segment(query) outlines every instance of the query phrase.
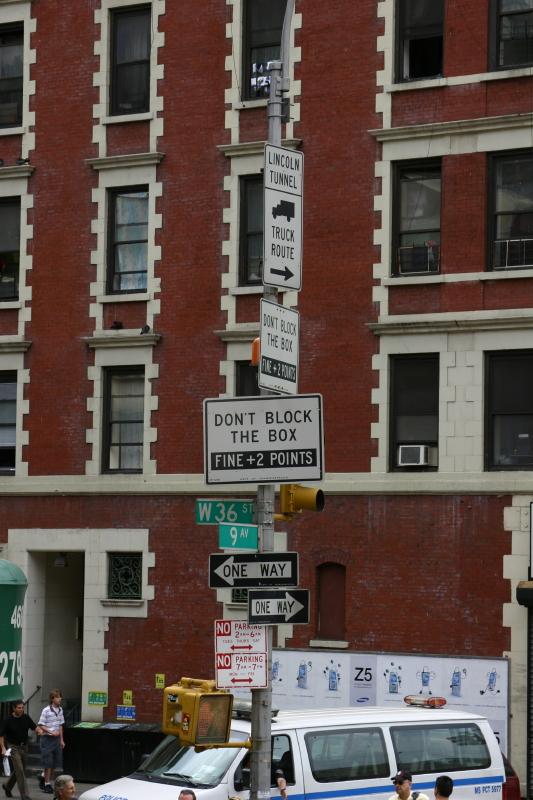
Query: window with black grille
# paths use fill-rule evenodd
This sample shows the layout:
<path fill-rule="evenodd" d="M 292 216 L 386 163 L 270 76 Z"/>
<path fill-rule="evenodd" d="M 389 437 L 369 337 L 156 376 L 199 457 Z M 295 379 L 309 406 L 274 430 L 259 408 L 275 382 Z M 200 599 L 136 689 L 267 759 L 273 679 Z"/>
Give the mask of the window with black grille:
<path fill-rule="evenodd" d="M 108 553 L 108 599 L 142 599 L 142 553 L 128 552 Z"/>

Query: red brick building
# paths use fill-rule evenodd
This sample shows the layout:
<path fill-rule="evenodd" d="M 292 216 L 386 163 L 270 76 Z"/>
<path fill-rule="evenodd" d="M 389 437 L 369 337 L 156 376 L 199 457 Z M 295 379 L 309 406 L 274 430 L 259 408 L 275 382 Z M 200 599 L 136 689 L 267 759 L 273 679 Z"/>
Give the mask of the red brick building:
<path fill-rule="evenodd" d="M 19 563 L 28 576 L 24 662 L 25 693 L 60 682 L 66 697 L 81 701 L 84 717 L 101 713 L 87 702 L 89 690 L 107 691 L 111 707 L 132 689 L 141 720 L 158 718 L 161 697 L 153 676 L 203 675 L 212 658 L 212 619 L 242 611 L 237 597 L 207 589 L 207 555 L 217 549 L 216 529 L 194 524 L 194 499 L 208 495 L 251 497 L 249 486 L 206 487 L 203 480 L 202 399 L 256 392 L 249 361 L 251 339 L 258 335 L 262 240 L 262 156 L 267 133 L 265 61 L 278 56 L 284 0 L 212 0 L 208 3 L 134 0 L 0 0 L 0 538 L 3 556 Z M 511 658 L 511 758 L 525 779 L 527 612 L 514 601 L 516 582 L 528 578 L 530 503 L 533 499 L 533 6 L 530 0 L 351 0 L 296 0 L 290 55 L 291 121 L 283 127 L 283 144 L 305 152 L 303 291 L 280 291 L 279 301 L 301 313 L 300 392 L 321 392 L 325 400 L 326 510 L 288 524 L 286 546 L 301 553 L 301 585 L 312 589 L 312 623 L 279 636 L 286 645 Z"/>

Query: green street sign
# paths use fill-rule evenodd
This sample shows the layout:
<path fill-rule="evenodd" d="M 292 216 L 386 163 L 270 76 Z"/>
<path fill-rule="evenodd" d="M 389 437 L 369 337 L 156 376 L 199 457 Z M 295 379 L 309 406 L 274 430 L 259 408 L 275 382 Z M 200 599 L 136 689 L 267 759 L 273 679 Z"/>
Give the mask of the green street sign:
<path fill-rule="evenodd" d="M 225 549 L 243 549 L 257 551 L 258 547 L 258 525 L 226 524 L 219 525 L 219 547 Z"/>
<path fill-rule="evenodd" d="M 230 524 L 244 524 L 253 523 L 254 519 L 254 501 L 251 499 L 228 499 L 224 500 L 212 499 L 197 499 L 195 504 L 196 524 L 203 525 L 210 525 L 227 523 Z"/>

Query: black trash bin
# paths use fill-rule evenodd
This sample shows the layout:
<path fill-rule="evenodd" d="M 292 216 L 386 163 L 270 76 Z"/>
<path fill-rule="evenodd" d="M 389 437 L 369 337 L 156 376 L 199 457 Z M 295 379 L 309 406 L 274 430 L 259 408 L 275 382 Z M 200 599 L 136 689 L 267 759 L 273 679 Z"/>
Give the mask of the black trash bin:
<path fill-rule="evenodd" d="M 65 735 L 64 769 L 78 781 L 101 784 L 131 774 L 140 764 L 144 755 L 151 752 L 165 736 L 157 724 L 104 723 L 95 727 L 88 728 L 81 726 L 66 727 Z"/>

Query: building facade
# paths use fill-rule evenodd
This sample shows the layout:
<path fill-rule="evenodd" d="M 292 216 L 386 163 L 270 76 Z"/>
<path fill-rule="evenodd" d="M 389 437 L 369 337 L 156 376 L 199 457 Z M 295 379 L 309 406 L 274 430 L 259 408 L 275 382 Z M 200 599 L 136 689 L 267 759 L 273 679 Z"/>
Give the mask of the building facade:
<path fill-rule="evenodd" d="M 263 224 L 262 163 L 267 130 L 268 60 L 278 57 L 284 0 L 211 0 L 206 3 L 147 0 L 0 0 L 0 539 L 3 557 L 18 563 L 28 576 L 23 663 L 25 695 L 57 683 L 88 719 L 110 717 L 124 690 L 132 690 L 139 721 L 158 719 L 162 696 L 153 676 L 213 675 L 213 619 L 244 614 L 240 593 L 207 589 L 208 554 L 217 550 L 217 528 L 195 526 L 196 497 L 253 497 L 255 486 L 206 487 L 203 477 L 202 399 L 258 393 L 250 360 L 251 342 L 259 333 Z M 510 658 L 510 756 L 524 782 L 526 770 L 528 611 L 515 602 L 516 583 L 529 575 L 530 504 L 533 500 L 533 7 L 529 0 L 367 0 L 297 1 L 290 37 L 290 120 L 283 127 L 283 145 L 305 152 L 303 291 L 279 291 L 279 302 L 301 311 L 300 392 L 321 392 L 324 399 L 326 509 L 279 527 L 277 546 L 300 552 L 302 585 L 312 591 L 311 625 L 278 630 L 280 646 Z M 108 710 L 89 704 L 89 692 L 107 692 Z"/>

